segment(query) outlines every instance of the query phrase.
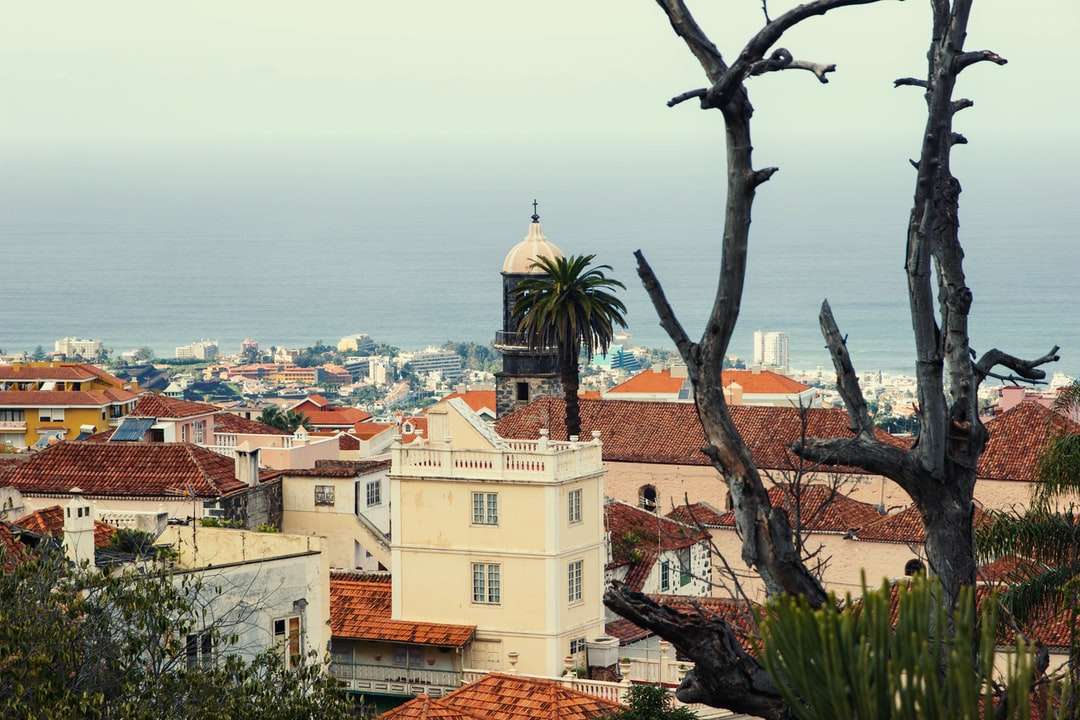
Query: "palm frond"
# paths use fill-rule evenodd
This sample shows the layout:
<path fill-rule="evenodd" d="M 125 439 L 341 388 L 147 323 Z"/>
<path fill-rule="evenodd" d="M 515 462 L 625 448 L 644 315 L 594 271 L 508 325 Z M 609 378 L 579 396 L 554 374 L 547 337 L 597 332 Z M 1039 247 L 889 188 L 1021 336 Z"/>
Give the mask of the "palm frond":
<path fill-rule="evenodd" d="M 993 522 L 980 525 L 975 529 L 976 551 L 980 560 L 986 562 L 1008 556 L 1017 556 L 1053 567 L 1067 566 L 1080 561 L 1080 520 L 1071 508 L 1059 513 L 1053 513 L 1037 506 L 1022 513 L 992 512 Z"/>
<path fill-rule="evenodd" d="M 1021 622 L 1026 622 L 1041 609 L 1060 607 L 1071 594 L 1065 591 L 1080 577 L 1080 562 L 1065 566 L 1046 569 L 1041 573 L 1022 580 L 1011 582 L 998 599 L 1004 607 Z"/>

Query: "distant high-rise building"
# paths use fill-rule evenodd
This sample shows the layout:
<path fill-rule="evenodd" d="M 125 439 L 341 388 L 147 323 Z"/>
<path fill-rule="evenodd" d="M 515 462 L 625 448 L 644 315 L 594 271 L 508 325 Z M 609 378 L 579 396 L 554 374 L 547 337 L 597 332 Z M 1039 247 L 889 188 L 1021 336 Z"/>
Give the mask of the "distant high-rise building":
<path fill-rule="evenodd" d="M 175 359 L 213 360 L 217 358 L 219 353 L 218 343 L 214 340 L 199 340 L 188 345 L 175 347 Z"/>
<path fill-rule="evenodd" d="M 766 331 L 756 330 L 754 334 L 754 341 L 753 364 L 756 366 L 779 369 L 785 372 L 789 370 L 789 341 L 786 333 L 774 331 Z"/>
<path fill-rule="evenodd" d="M 95 359 L 102 349 L 102 341 L 95 339 L 72 337 L 66 337 L 61 339 L 56 340 L 54 344 L 55 352 L 70 358 L 74 358 Z"/>
<path fill-rule="evenodd" d="M 340 339 L 337 345 L 338 351 L 343 353 L 348 352 L 353 352 L 359 355 L 368 355 L 374 352 L 376 345 L 370 336 L 364 333 L 360 333 L 346 336 Z"/>

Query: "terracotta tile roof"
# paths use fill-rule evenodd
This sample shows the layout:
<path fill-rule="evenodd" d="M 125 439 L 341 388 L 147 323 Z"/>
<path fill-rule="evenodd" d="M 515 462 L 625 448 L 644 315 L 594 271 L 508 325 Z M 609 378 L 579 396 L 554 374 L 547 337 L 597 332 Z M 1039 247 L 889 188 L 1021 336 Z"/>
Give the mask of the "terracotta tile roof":
<path fill-rule="evenodd" d="M 328 427 L 351 429 L 357 423 L 367 421 L 372 417 L 369 413 L 358 408 L 336 408 L 329 410 L 316 410 L 302 409 L 298 411 L 307 417 L 313 428 Z"/>
<path fill-rule="evenodd" d="M 601 399 L 601 392 L 598 390 L 583 390 L 578 392 L 579 399 L 584 399 L 597 400 Z"/>
<path fill-rule="evenodd" d="M 881 521 L 882 516 L 873 505 L 855 500 L 823 484 L 810 484 L 802 487 L 800 520 L 805 529 L 812 532 L 829 533 L 844 533 Z M 775 507 L 782 507 L 788 514 L 789 520 L 794 526 L 796 502 L 792 492 L 780 486 L 772 486 L 768 491 L 771 504 Z M 729 510 L 719 518 L 717 526 L 735 528 L 735 515 Z"/>
<path fill-rule="evenodd" d="M 236 479 L 234 460 L 189 443 L 97 443 L 69 441 L 58 443 L 33 455 L 28 461 L 21 463 L 5 477 L 5 481 L 24 493 L 43 494 L 67 494 L 72 487 L 79 487 L 87 496 L 187 496 L 191 490 L 198 497 L 211 498 L 229 494 L 244 489 L 246 484 Z"/>
<path fill-rule="evenodd" d="M 860 541 L 865 541 L 910 544 L 923 544 L 926 538 L 924 525 L 918 509 L 914 504 L 904 510 L 882 517 L 859 528 L 853 538 Z M 976 506 L 974 523 L 977 525 L 990 521 L 990 516 Z"/>
<path fill-rule="evenodd" d="M 362 440 L 367 440 L 395 427 L 395 423 L 383 423 L 367 421 L 355 423 L 351 434 Z"/>
<path fill-rule="evenodd" d="M 388 584 L 392 583 L 392 576 L 390 572 L 386 571 L 363 571 L 331 570 L 331 579 L 338 580 L 347 580 L 369 582 L 378 582 Z"/>
<path fill-rule="evenodd" d="M 220 409 L 213 405 L 173 398 L 163 395 L 147 393 L 141 396 L 132 415 L 138 417 L 145 417 L 175 419 L 218 413 Z"/>
<path fill-rule="evenodd" d="M 627 574 L 622 582 L 632 590 L 640 591 L 656 562 L 659 552 L 682 549 L 708 540 L 707 533 L 622 502 L 612 500 L 605 503 L 605 528 L 610 535 L 611 551 L 611 560 L 606 567 L 610 569 L 628 566 Z"/>
<path fill-rule="evenodd" d="M 119 402 L 124 402 L 136 398 L 139 394 L 125 390 L 114 388 L 100 390 L 76 391 L 62 391 L 58 390 L 48 391 L 0 391 L 0 406 L 22 406 L 29 407 L 52 406 L 80 406 L 99 407 Z"/>
<path fill-rule="evenodd" d="M 437 700 L 417 698 L 380 716 L 383 720 L 410 720 L 423 717 L 420 713 L 423 706 L 454 711 L 462 714 L 458 716 L 429 715 L 425 717 L 465 717 L 471 720 L 594 720 L 611 714 L 623 708 L 619 704 L 571 689 L 556 681 L 523 676 L 492 673 L 462 687 Z"/>
<path fill-rule="evenodd" d="M 278 474 L 290 477 L 340 478 L 351 478 L 369 474 L 390 468 L 391 463 L 389 459 L 379 460 L 317 460 L 314 468 L 281 470 Z"/>
<path fill-rule="evenodd" d="M 493 390 L 468 390 L 464 392 L 454 392 L 447 395 L 440 400 L 440 402 L 446 402 L 455 398 L 461 398 L 474 412 L 479 412 L 486 409 L 492 413 L 496 412 L 496 392 Z"/>
<path fill-rule="evenodd" d="M 641 628 L 628 620 L 620 618 L 614 621 L 608 622 L 605 627 L 605 634 L 618 639 L 621 645 L 628 645 L 652 636 L 652 631 Z"/>
<path fill-rule="evenodd" d="M 319 407 L 325 407 L 330 405 L 330 401 L 326 397 L 319 394 L 310 394 L 305 400 Z"/>
<path fill-rule="evenodd" d="M 582 435 L 587 438 L 594 431 L 600 431 L 603 444 L 603 460 L 608 461 L 708 466 L 711 462 L 700 450 L 706 444 L 694 403 L 611 400 L 580 400 Z M 787 448 L 802 435 L 799 413 L 795 408 L 770 406 L 731 406 L 729 410 L 736 427 L 747 444 L 758 467 L 766 469 L 789 469 L 797 466 L 797 458 Z M 564 402 L 561 398 L 542 397 L 496 421 L 496 430 L 502 437 L 518 439 L 536 439 L 541 428 L 548 428 L 553 439 L 566 438 Z M 810 437 L 827 438 L 852 437 L 847 416 L 843 409 L 807 409 L 807 432 Z M 900 441 L 881 431 L 878 437 L 886 442 L 902 445 Z M 829 470 L 839 472 L 857 472 L 849 468 L 837 467 Z"/>
<path fill-rule="evenodd" d="M 677 506 L 665 516 L 671 519 L 695 527 L 699 524 L 705 527 L 718 527 L 722 525 L 724 513 L 717 510 L 710 504 L 703 502 L 690 503 L 692 504 Z"/>
<path fill-rule="evenodd" d="M 388 583 L 380 581 L 376 582 L 348 579 L 335 574 L 330 579 L 330 623 L 333 637 L 449 647 L 462 647 L 472 640 L 476 627 L 471 625 L 456 625 L 391 619 L 392 586 Z"/>
<path fill-rule="evenodd" d="M 979 582 L 992 583 L 1005 583 L 1028 579 L 1041 572 L 1041 569 L 1037 563 L 1026 559 L 1013 556 L 1008 556 L 980 566 L 977 571 L 977 578 Z"/>
<path fill-rule="evenodd" d="M 428 418 L 425 416 L 402 417 L 399 427 L 403 427 L 407 423 L 413 428 L 413 432 L 407 432 L 403 429 L 400 440 L 404 445 L 413 442 L 417 437 L 416 431 L 418 430 L 423 433 L 424 437 L 428 437 Z"/>
<path fill-rule="evenodd" d="M 13 381 L 24 382 L 45 381 L 49 380 L 71 382 L 80 382 L 94 379 L 99 377 L 98 373 L 90 371 L 86 365 L 80 364 L 70 365 L 0 365 L 0 381 Z M 115 377 L 108 375 L 114 381 L 119 382 Z"/>
<path fill-rule="evenodd" d="M 270 435 L 291 435 L 287 431 L 228 412 L 222 412 L 214 416 L 214 433 Z"/>
<path fill-rule="evenodd" d="M 425 694 L 420 694 L 414 699 L 380 716 L 384 718 L 394 718 L 394 720 L 476 720 L 474 717 L 463 711 L 438 703 Z"/>
<path fill-rule="evenodd" d="M 55 505 L 31 513 L 15 521 L 14 524 L 41 535 L 46 535 L 54 537 L 62 537 L 64 528 L 64 509 L 59 505 Z M 96 548 L 109 547 L 112 537 L 118 532 L 116 528 L 100 521 L 94 521 L 94 540 Z"/>
<path fill-rule="evenodd" d="M 981 479 L 1007 480 L 1033 482 L 1037 481 L 1037 460 L 1049 441 L 1058 433 L 1080 433 L 1080 425 L 1036 402 L 1025 401 L 995 417 L 985 424 L 990 437 L 979 462 L 977 477 Z"/>
<path fill-rule="evenodd" d="M 349 433 L 341 433 L 338 437 L 339 450 L 344 451 L 358 451 L 360 448 L 360 439 Z"/>
<path fill-rule="evenodd" d="M 767 370 L 756 371 L 752 370 L 726 369 L 721 374 L 723 387 L 727 388 L 733 383 L 738 383 L 745 394 L 776 394 L 787 395 L 803 393 L 811 388 L 781 374 Z M 626 393 L 639 393 L 677 395 L 687 378 L 683 376 L 672 376 L 670 368 L 659 370 L 645 370 L 607 391 L 607 395 Z"/>

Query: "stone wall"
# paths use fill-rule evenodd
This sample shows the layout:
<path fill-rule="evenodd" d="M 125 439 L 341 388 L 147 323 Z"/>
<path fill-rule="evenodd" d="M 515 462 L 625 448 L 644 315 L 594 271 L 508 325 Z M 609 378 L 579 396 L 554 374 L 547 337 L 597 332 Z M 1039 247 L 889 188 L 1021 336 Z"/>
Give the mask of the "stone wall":
<path fill-rule="evenodd" d="M 496 373 L 496 408 L 497 416 L 501 417 L 526 404 L 531 401 L 543 396 L 550 396 L 561 397 L 563 393 L 559 377 L 554 376 L 525 377 Z M 529 386 L 529 401 L 521 402 L 517 400 L 516 390 L 518 382 L 527 382 Z"/>
<path fill-rule="evenodd" d="M 251 529 L 261 525 L 271 525 L 280 530 L 282 526 L 283 512 L 282 483 L 280 479 L 259 484 L 244 491 L 222 499 L 221 506 L 224 510 L 226 518 L 241 521 L 244 528 Z"/>

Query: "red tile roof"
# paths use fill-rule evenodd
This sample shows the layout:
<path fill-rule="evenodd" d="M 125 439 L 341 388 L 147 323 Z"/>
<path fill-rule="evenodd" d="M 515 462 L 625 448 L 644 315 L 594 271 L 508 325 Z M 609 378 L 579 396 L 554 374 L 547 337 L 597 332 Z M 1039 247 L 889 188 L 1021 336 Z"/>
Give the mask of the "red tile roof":
<path fill-rule="evenodd" d="M 381 459 L 379 460 L 317 460 L 314 468 L 281 470 L 276 474 L 291 477 L 340 478 L 351 478 L 369 474 L 389 468 L 392 462 L 388 459 Z"/>
<path fill-rule="evenodd" d="M 360 439 L 352 434 L 348 433 L 341 433 L 338 437 L 339 450 L 344 451 L 358 451 L 360 448 Z"/>
<path fill-rule="evenodd" d="M 882 516 L 873 505 L 855 500 L 823 484 L 810 484 L 803 486 L 799 504 L 801 508 L 799 520 L 806 531 L 824 533 L 842 533 L 861 528 L 882 520 Z M 769 488 L 770 503 L 775 507 L 781 507 L 787 512 L 790 523 L 794 526 L 796 519 L 795 513 L 796 501 L 793 492 L 789 489 L 779 485 Z M 728 511 L 718 519 L 717 526 L 735 528 L 735 517 L 733 511 Z"/>
<path fill-rule="evenodd" d="M 724 369 L 721 375 L 723 387 L 727 388 L 733 383 L 739 383 L 744 394 L 770 394 L 789 395 L 802 393 L 812 388 L 781 374 L 767 370 L 756 371 L 752 370 Z M 608 395 L 623 393 L 662 394 L 676 395 L 687 380 L 685 376 L 672 376 L 670 368 L 660 370 L 645 370 L 607 391 Z"/>
<path fill-rule="evenodd" d="M 88 370 L 86 365 L 80 364 L 72 364 L 70 365 L 0 365 L 0 381 L 30 382 L 47 381 L 81 382 L 98 378 L 99 374 Z M 111 379 L 120 385 L 119 380 L 109 374 Z"/>
<path fill-rule="evenodd" d="M 419 720 L 424 717 L 463 718 L 470 720 L 596 720 L 623 709 L 619 704 L 568 688 L 560 682 L 523 676 L 492 673 L 462 687 L 437 700 L 418 698 L 379 716 L 383 720 Z M 438 712 L 451 711 L 461 715 L 431 715 L 433 708 Z M 429 714 L 423 715 L 425 706 Z"/>
<path fill-rule="evenodd" d="M 147 393 L 141 396 L 132 415 L 138 417 L 145 417 L 175 419 L 218 413 L 220 409 L 213 405 L 173 398 L 167 396 L 151 393 Z"/>
<path fill-rule="evenodd" d="M 381 423 L 368 421 L 364 421 L 355 424 L 353 429 L 350 434 L 355 435 L 358 439 L 367 440 L 395 427 L 395 423 Z"/>
<path fill-rule="evenodd" d="M 214 416 L 214 433 L 267 435 L 291 435 L 288 432 L 275 427 L 228 412 L 222 412 Z"/>
<path fill-rule="evenodd" d="M 477 720 L 466 712 L 438 703 L 425 694 L 420 694 L 414 699 L 382 715 L 382 718 L 392 718 L 399 720 Z"/>
<path fill-rule="evenodd" d="M 410 417 L 405 417 L 401 419 L 400 427 L 403 427 L 407 423 L 412 426 L 413 432 L 407 432 L 403 429 L 400 440 L 404 445 L 413 442 L 417 437 L 416 431 L 422 432 L 425 438 L 427 437 L 428 423 L 428 418 L 425 416 L 412 416 Z"/>
<path fill-rule="evenodd" d="M 5 476 L 5 482 L 24 493 L 37 494 L 68 494 L 71 488 L 78 487 L 88 496 L 188 496 L 191 491 L 198 497 L 211 498 L 229 494 L 244 489 L 246 484 L 236 479 L 234 460 L 189 443 L 94 443 L 69 441 L 58 443 L 33 455 L 28 461 L 19 464 Z"/>
<path fill-rule="evenodd" d="M 692 504 L 677 506 L 665 516 L 671 519 L 695 527 L 699 524 L 705 527 L 720 527 L 724 522 L 724 513 L 717 510 L 710 504 L 703 502 L 690 503 Z"/>
<path fill-rule="evenodd" d="M 989 440 L 979 461 L 978 478 L 983 479 L 1006 480 L 1036 482 L 1038 458 L 1051 439 L 1059 433 L 1080 434 L 1080 424 L 1073 421 L 1036 402 L 1025 401 L 995 417 L 986 423 Z"/>
<path fill-rule="evenodd" d="M 392 612 L 391 601 L 392 587 L 388 582 L 355 580 L 334 573 L 330 581 L 330 623 L 333 637 L 366 640 L 373 640 L 445 647 L 462 647 L 471 641 L 477 628 L 472 625 L 456 625 L 391 619 Z"/>
<path fill-rule="evenodd" d="M 1006 583 L 1020 581 L 1029 579 L 1037 574 L 1041 573 L 1042 569 L 1037 563 L 1026 559 L 1013 556 L 1007 556 L 978 567 L 977 576 L 978 582 L 993 583 Z"/>
<path fill-rule="evenodd" d="M 621 645 L 628 645 L 652 636 L 652 631 L 641 628 L 628 620 L 621 618 L 607 623 L 605 627 L 605 634 L 618 639 Z"/>
<path fill-rule="evenodd" d="M 605 528 L 610 535 L 611 551 L 611 562 L 607 564 L 607 569 L 629 566 L 623 582 L 632 590 L 640 591 L 654 566 L 659 552 L 682 549 L 708 540 L 708 534 L 695 528 L 618 501 L 607 501 L 605 505 Z"/>
<path fill-rule="evenodd" d="M 917 507 L 913 505 L 903 510 L 883 517 L 860 527 L 854 535 L 854 539 L 861 541 L 866 541 L 909 544 L 923 544 L 926 538 L 925 530 L 922 518 Z M 974 523 L 977 525 L 990 521 L 990 516 L 976 506 Z"/>
<path fill-rule="evenodd" d="M 593 431 L 601 431 L 604 461 L 675 464 L 682 465 L 711 465 L 710 460 L 701 452 L 705 438 L 693 403 L 582 399 L 580 403 L 582 433 L 587 439 Z M 798 466 L 798 460 L 787 447 L 802 436 L 798 409 L 770 406 L 731 406 L 729 410 L 737 430 L 747 444 L 758 467 L 768 469 L 790 469 Z M 561 398 L 543 397 L 501 418 L 496 424 L 496 430 L 502 437 L 518 439 L 536 439 L 541 428 L 548 428 L 553 439 L 566 438 L 564 404 Z M 807 413 L 807 436 L 822 438 L 852 437 L 846 412 L 838 409 L 808 409 Z M 881 431 L 878 437 L 887 443 L 903 443 Z M 840 467 L 829 470 L 838 472 L 862 472 Z"/>
<path fill-rule="evenodd" d="M 0 391 L 0 406 L 18 406 L 31 407 L 52 406 L 56 407 L 73 406 L 80 406 L 99 407 L 115 403 L 125 402 L 138 397 L 137 393 L 117 388 L 109 388 L 102 390 L 74 391 L 62 391 L 58 390 L 48 391 Z"/>
<path fill-rule="evenodd" d="M 369 420 L 372 416 L 367 412 L 357 408 L 336 408 L 329 410 L 318 410 L 300 409 L 299 412 L 306 416 L 313 428 L 328 427 L 347 429 L 352 429 L 355 424 Z"/>
<path fill-rule="evenodd" d="M 494 414 L 496 410 L 496 392 L 493 390 L 468 390 L 464 392 L 454 392 L 447 395 L 440 400 L 440 402 L 446 402 L 455 398 L 461 398 L 474 412 L 479 412 L 486 409 Z"/>
<path fill-rule="evenodd" d="M 31 513 L 15 521 L 14 524 L 37 534 L 55 537 L 62 537 L 64 528 L 64 509 L 59 505 L 55 505 Z M 108 547 L 117 531 L 115 527 L 99 521 L 94 521 L 94 540 L 96 548 Z"/>
<path fill-rule="evenodd" d="M 27 547 L 17 536 L 8 523 L 0 522 L 0 547 L 3 551 L 3 563 L 0 567 L 0 571 L 9 572 L 13 570 L 16 566 L 26 558 L 27 554 Z"/>
<path fill-rule="evenodd" d="M 709 617 L 721 618 L 727 622 L 735 633 L 739 642 L 747 652 L 754 653 L 759 636 L 756 630 L 753 612 L 762 610 L 761 606 L 747 604 L 743 601 L 728 598 L 708 597 L 696 597 L 662 594 L 655 594 L 648 596 L 662 606 L 668 607 L 685 615 L 696 615 L 700 612 Z M 620 639 L 620 644 L 629 644 L 653 635 L 651 631 L 643 629 L 624 619 L 620 619 L 607 624 L 605 632 Z"/>

